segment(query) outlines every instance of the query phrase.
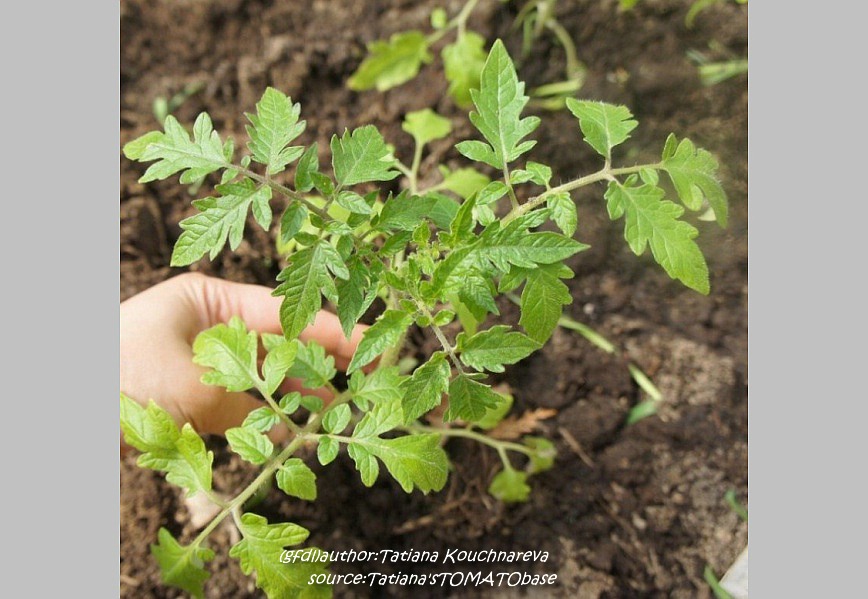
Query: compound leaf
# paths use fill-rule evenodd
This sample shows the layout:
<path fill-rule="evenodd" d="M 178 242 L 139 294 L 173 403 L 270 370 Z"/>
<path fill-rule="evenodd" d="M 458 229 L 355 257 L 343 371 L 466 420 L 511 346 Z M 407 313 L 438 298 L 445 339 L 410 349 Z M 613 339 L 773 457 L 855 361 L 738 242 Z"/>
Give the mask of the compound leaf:
<path fill-rule="evenodd" d="M 728 220 L 728 204 L 725 193 L 717 178 L 718 163 L 714 156 L 706 150 L 697 147 L 688 139 L 683 139 L 679 143 L 674 135 L 670 135 L 665 146 L 662 167 L 668 174 L 682 203 L 691 210 L 699 210 L 702 206 L 703 197 L 707 198 L 709 204 L 714 212 L 716 220 L 721 227 L 726 227 Z"/>
<path fill-rule="evenodd" d="M 234 427 L 227 430 L 225 435 L 231 449 L 243 459 L 251 463 L 259 465 L 265 463 L 270 457 L 274 449 L 273 444 L 268 437 L 254 429 L 243 426 L 241 427 Z"/>
<path fill-rule="evenodd" d="M 573 98 L 567 98 L 566 104 L 570 111 L 577 117 L 586 142 L 607 160 L 611 160 L 611 149 L 615 146 L 621 144 L 628 138 L 630 133 L 638 124 L 629 109 L 624 106 L 592 101 L 580 101 Z"/>
<path fill-rule="evenodd" d="M 389 181 L 400 175 L 399 171 L 395 170 L 396 161 L 390 149 L 377 129 L 372 124 L 355 129 L 352 133 L 345 131 L 342 137 L 332 135 L 331 144 L 333 164 L 336 180 L 342 185 L 347 186 L 370 181 Z"/>
<path fill-rule="evenodd" d="M 440 404 L 442 399 L 442 395 L 448 391 L 451 370 L 448 362 L 442 352 L 435 352 L 429 361 L 417 368 L 409 379 L 405 380 L 401 386 L 402 402 L 402 410 L 405 422 L 412 422 Z"/>
<path fill-rule="evenodd" d="M 350 89 L 360 91 L 375 88 L 379 91 L 384 91 L 402 84 L 415 77 L 423 63 L 428 64 L 432 58 L 428 50 L 429 42 L 424 34 L 418 31 L 407 31 L 392 35 L 388 41 L 378 40 L 368 45 L 368 55 L 348 81 Z"/>
<path fill-rule="evenodd" d="M 255 386 L 258 380 L 257 359 L 257 337 L 255 332 L 247 330 L 242 320 L 236 316 L 231 319 L 228 325 L 222 323 L 201 332 L 193 342 L 193 361 L 197 364 L 213 369 L 202 376 L 202 383 L 223 386 L 229 391 L 245 391 Z"/>
<path fill-rule="evenodd" d="M 685 210 L 673 202 L 663 199 L 664 193 L 660 188 L 647 184 L 636 186 L 611 182 L 605 195 L 610 218 L 614 220 L 626 214 L 625 237 L 632 251 L 637 255 L 641 255 L 649 243 L 654 257 L 671 278 L 680 280 L 687 286 L 703 294 L 709 294 L 709 278 L 707 265 L 700 249 L 693 239 L 699 234 L 692 225 L 678 219 Z"/>
<path fill-rule="evenodd" d="M 447 137 L 452 130 L 451 123 L 448 119 L 441 116 L 429 108 L 411 112 L 406 115 L 402 125 L 402 129 L 413 137 L 418 146 L 422 146 L 429 142 Z"/>
<path fill-rule="evenodd" d="M 459 419 L 469 422 L 475 422 L 483 417 L 489 409 L 495 408 L 499 403 L 503 401 L 502 397 L 488 386 L 478 382 L 464 374 L 460 374 L 449 384 L 449 407 L 444 416 L 445 422 Z"/>
<path fill-rule="evenodd" d="M 572 297 L 568 288 L 559 278 L 556 268 L 541 268 L 530 271 L 527 275 L 527 281 L 521 296 L 521 315 L 519 323 L 533 340 L 541 344 L 545 343 L 553 332 L 562 314 L 562 306 L 572 303 Z"/>
<path fill-rule="evenodd" d="M 299 103 L 293 104 L 291 99 L 281 92 L 269 86 L 256 106 L 256 114 L 245 114 L 253 125 L 245 127 L 250 138 L 248 146 L 252 153 L 252 159 L 267 166 L 267 174 L 272 175 L 283 171 L 287 165 L 302 155 L 305 149 L 301 146 L 286 147 L 305 130 L 306 121 L 299 121 L 300 107 Z"/>
<path fill-rule="evenodd" d="M 471 90 L 479 87 L 481 73 L 486 60 L 486 54 L 484 50 L 485 39 L 473 31 L 467 31 L 454 42 L 445 46 L 441 54 L 443 60 L 446 79 L 449 83 L 448 93 L 460 108 L 468 108 L 471 104 Z"/>
<path fill-rule="evenodd" d="M 448 477 L 448 458 L 445 452 L 440 446 L 440 436 L 436 434 L 409 435 L 391 439 L 384 439 L 376 437 L 354 437 L 348 449 L 362 475 L 363 483 L 370 487 L 377 478 L 378 469 L 371 456 L 375 456 L 382 461 L 391 475 L 401 486 L 405 492 L 410 493 L 415 487 L 425 493 L 442 489 Z"/>
<path fill-rule="evenodd" d="M 513 364 L 526 357 L 539 348 L 540 344 L 520 332 L 512 331 L 509 326 L 499 325 L 471 336 L 461 333 L 457 339 L 457 348 L 460 353 L 460 358 L 463 363 L 479 371 L 487 370 L 491 372 L 504 372 L 503 364 Z"/>
<path fill-rule="evenodd" d="M 324 348 L 313 340 L 304 344 L 297 340 L 292 342 L 298 347 L 296 357 L 286 376 L 300 379 L 304 387 L 308 389 L 317 389 L 323 386 L 333 378 L 337 372 L 334 365 L 335 361 L 333 356 L 327 355 Z"/>
<path fill-rule="evenodd" d="M 205 569 L 205 562 L 213 560 L 215 556 L 214 552 L 207 548 L 196 545 L 183 546 L 175 539 L 167 529 L 161 527 L 158 534 L 158 544 L 151 544 L 151 552 L 160 567 L 163 582 L 167 584 L 185 591 L 198 598 L 204 597 L 204 582 L 211 576 Z"/>
<path fill-rule="evenodd" d="M 288 495 L 302 499 L 313 501 L 317 498 L 316 477 L 312 470 L 299 458 L 289 458 L 279 469 L 276 476 L 277 486 Z"/>
<path fill-rule="evenodd" d="M 371 327 L 366 330 L 347 369 L 347 374 L 351 374 L 356 370 L 370 363 L 386 349 L 396 344 L 410 325 L 413 319 L 409 314 L 398 310 L 387 310 Z"/>
<path fill-rule="evenodd" d="M 527 501 L 530 493 L 530 487 L 527 483 L 527 473 L 515 470 L 509 466 L 497 474 L 492 481 L 487 491 L 496 498 L 504 502 L 509 503 L 523 502 Z"/>
<path fill-rule="evenodd" d="M 535 130 L 541 120 L 536 116 L 521 118 L 521 113 L 528 100 L 524 93 L 524 83 L 519 81 L 513 64 L 502 42 L 498 39 L 491 49 L 480 76 L 480 88 L 471 90 L 471 96 L 477 110 L 470 113 L 470 120 L 486 139 L 489 145 L 476 141 L 461 142 L 456 147 L 459 152 L 472 159 L 484 162 L 498 169 L 504 169 L 507 164 L 532 148 L 536 141 L 520 141 Z"/>
<path fill-rule="evenodd" d="M 275 290 L 272 295 L 283 295 L 284 299 L 280 308 L 280 320 L 286 339 L 294 339 L 313 321 L 322 304 L 321 294 L 335 298 L 336 290 L 333 281 L 328 272 L 328 260 L 334 261 L 337 254 L 333 247 L 325 242 L 319 242 L 297 252 L 289 257 L 289 265 L 278 275 L 277 280 L 282 282 Z"/>

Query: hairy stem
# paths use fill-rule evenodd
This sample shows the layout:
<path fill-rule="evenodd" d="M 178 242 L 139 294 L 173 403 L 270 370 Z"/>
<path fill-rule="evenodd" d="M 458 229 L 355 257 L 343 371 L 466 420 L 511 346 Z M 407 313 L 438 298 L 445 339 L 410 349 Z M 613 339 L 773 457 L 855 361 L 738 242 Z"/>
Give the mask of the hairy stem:
<path fill-rule="evenodd" d="M 412 433 L 435 433 L 444 436 L 459 437 L 471 439 L 496 449 L 500 453 L 508 450 L 515 451 L 530 456 L 536 453 L 533 449 L 519 444 L 507 441 L 501 441 L 469 429 L 459 428 L 433 427 L 422 425 L 411 425 L 403 427 L 399 427 L 399 430 Z"/>

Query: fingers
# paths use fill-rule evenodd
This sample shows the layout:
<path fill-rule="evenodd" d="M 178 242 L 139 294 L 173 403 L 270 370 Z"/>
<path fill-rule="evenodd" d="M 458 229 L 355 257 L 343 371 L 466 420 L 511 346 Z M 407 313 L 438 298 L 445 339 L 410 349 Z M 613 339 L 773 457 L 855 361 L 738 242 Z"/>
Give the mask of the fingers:
<path fill-rule="evenodd" d="M 251 411 L 266 405 L 265 403 L 246 393 L 227 393 L 216 399 L 209 398 L 201 402 L 202 405 L 197 406 L 197 401 L 191 400 L 189 408 L 191 412 L 186 418 L 198 432 L 225 436 L 226 430 L 240 426 Z M 288 432 L 285 426 L 281 424 L 273 428 L 269 435 L 273 442 L 282 442 L 288 438 Z"/>

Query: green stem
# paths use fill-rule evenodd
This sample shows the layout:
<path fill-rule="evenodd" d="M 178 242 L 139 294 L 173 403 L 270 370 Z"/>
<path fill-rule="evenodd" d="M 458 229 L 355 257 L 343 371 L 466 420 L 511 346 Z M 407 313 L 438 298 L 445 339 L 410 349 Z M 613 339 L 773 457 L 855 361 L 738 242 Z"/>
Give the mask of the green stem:
<path fill-rule="evenodd" d="M 411 195 L 418 195 L 418 172 L 420 167 L 423 145 L 417 143 L 415 147 L 413 159 L 408 177 L 409 179 L 409 188 Z"/>
<path fill-rule="evenodd" d="M 249 169 L 230 164 L 225 167 L 237 171 L 241 174 L 261 183 L 269 186 L 272 190 L 276 191 L 289 198 L 301 202 L 309 210 L 315 213 L 325 220 L 333 220 L 326 210 L 318 207 L 301 194 L 275 181 L 268 177 L 263 176 Z"/>
<path fill-rule="evenodd" d="M 662 168 L 662 163 L 647 164 L 630 167 L 613 168 L 606 166 L 597 172 L 549 189 L 543 193 L 530 199 L 524 204 L 512 210 L 503 220 L 504 226 L 512 220 L 529 212 L 544 202 L 550 197 L 557 194 L 571 191 L 604 180 L 612 180 L 616 176 L 636 173 L 647 168 L 658 170 Z"/>
<path fill-rule="evenodd" d="M 503 170 L 504 181 L 507 187 L 512 210 L 514 211 L 518 209 L 519 205 L 514 189 L 510 180 L 510 175 L 508 166 L 504 163 Z"/>
<path fill-rule="evenodd" d="M 196 537 L 191 545 L 199 545 L 229 515 L 240 508 L 260 488 L 305 441 L 309 439 L 310 434 L 319 429 L 325 415 L 330 411 L 338 406 L 348 402 L 352 395 L 348 391 L 337 396 L 333 402 L 325 409 L 314 416 L 286 447 L 270 460 L 257 477 L 242 491 L 229 502 L 223 504 L 223 508 L 205 528 Z"/>
<path fill-rule="evenodd" d="M 434 318 L 427 306 L 425 304 L 414 297 L 413 299 L 421 312 L 429 319 L 431 328 L 440 343 L 449 356 L 453 364 L 460 374 L 465 374 L 456 355 L 453 347 L 448 340 L 440 327 L 433 322 Z"/>
<path fill-rule="evenodd" d="M 526 446 L 511 442 L 494 439 L 488 436 L 469 429 L 457 428 L 444 428 L 432 427 L 421 425 L 410 425 L 403 427 L 399 427 L 399 430 L 412 433 L 435 433 L 444 436 L 459 437 L 471 439 L 483 444 L 495 448 L 505 458 L 505 450 L 512 450 L 529 456 L 537 454 L 534 450 Z M 504 463 L 508 463 L 507 459 Z"/>

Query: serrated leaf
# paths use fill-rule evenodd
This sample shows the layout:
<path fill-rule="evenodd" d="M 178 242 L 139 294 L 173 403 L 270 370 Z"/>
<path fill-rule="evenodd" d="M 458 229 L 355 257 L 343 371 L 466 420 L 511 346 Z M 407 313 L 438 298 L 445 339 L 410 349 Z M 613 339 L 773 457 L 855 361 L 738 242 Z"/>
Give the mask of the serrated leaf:
<path fill-rule="evenodd" d="M 639 123 L 632 118 L 633 115 L 627 107 L 623 106 L 591 101 L 580 101 L 573 98 L 566 98 L 566 106 L 578 119 L 585 141 L 607 160 L 611 160 L 611 149 L 615 146 L 621 144 L 628 138 L 630 133 Z"/>
<path fill-rule="evenodd" d="M 517 471 L 511 468 L 505 468 L 494 477 L 488 489 L 489 493 L 496 498 L 506 503 L 514 503 L 527 501 L 531 490 L 526 481 L 528 476 L 525 472 Z"/>
<path fill-rule="evenodd" d="M 510 265 L 531 268 L 541 264 L 550 264 L 559 262 L 590 247 L 575 240 L 553 232 L 528 233 L 525 224 L 516 219 L 501 229 L 496 222 L 494 227 L 488 227 L 481 237 L 480 242 L 475 248 L 475 254 L 490 261 L 500 272 L 507 272 Z"/>
<path fill-rule="evenodd" d="M 302 407 L 303 407 L 312 413 L 317 413 L 323 410 L 324 404 L 323 399 L 317 396 L 310 395 L 302 396 L 300 402 Z"/>
<path fill-rule="evenodd" d="M 317 389 L 323 386 L 333 378 L 337 372 L 334 366 L 334 357 L 326 354 L 325 349 L 313 340 L 303 345 L 300 341 L 294 341 L 297 346 L 297 352 L 296 357 L 286 376 L 300 379 L 304 387 L 308 389 Z"/>
<path fill-rule="evenodd" d="M 334 460 L 337 456 L 340 447 L 340 443 L 331 437 L 321 436 L 319 439 L 317 450 L 317 456 L 319 461 L 322 465 L 326 465 Z"/>
<path fill-rule="evenodd" d="M 173 116 L 169 115 L 164 122 L 164 133 L 151 132 L 125 146 L 125 150 L 129 149 L 128 157 L 142 162 L 157 161 L 149 167 L 139 181 L 141 183 L 165 179 L 174 174 L 182 171 L 181 183 L 191 183 L 204 176 L 222 168 L 230 166 L 225 158 L 223 145 L 218 134 L 214 131 L 211 120 L 207 113 L 201 113 L 194 123 L 192 140 L 187 132 Z"/>
<path fill-rule="evenodd" d="M 162 582 L 185 591 L 198 598 L 204 597 L 204 590 L 203 586 L 210 576 L 205 567 L 205 562 L 213 560 L 215 556 L 214 552 L 207 548 L 196 545 L 181 546 L 166 528 L 160 528 L 158 535 L 158 544 L 151 544 L 151 552 L 160 567 Z"/>
<path fill-rule="evenodd" d="M 287 165 L 302 155 L 304 148 L 300 146 L 287 147 L 289 143 L 298 137 L 305 130 L 306 122 L 297 120 L 300 114 L 300 105 L 292 103 L 291 99 L 281 92 L 269 86 L 256 106 L 256 114 L 245 114 L 253 125 L 245 127 L 250 138 L 248 145 L 255 161 L 267 166 L 267 174 L 272 175 L 283 171 Z"/>
<path fill-rule="evenodd" d="M 337 205 L 352 213 L 359 214 L 368 215 L 373 213 L 373 209 L 360 194 L 350 191 L 341 191 L 336 200 Z"/>
<path fill-rule="evenodd" d="M 274 426 L 280 422 L 280 418 L 278 414 L 268 406 L 264 406 L 251 411 L 242 423 L 242 427 L 251 429 L 262 433 L 266 433 L 271 430 Z"/>
<path fill-rule="evenodd" d="M 432 490 L 437 491 L 443 488 L 447 480 L 449 463 L 445 451 L 439 446 L 440 436 L 436 434 L 409 435 L 391 439 L 383 439 L 375 437 L 355 438 L 349 446 L 349 451 L 362 475 L 363 481 L 367 486 L 371 486 L 376 478 L 377 468 L 375 463 L 371 466 L 371 456 L 375 456 L 382 461 L 391 475 L 401 486 L 405 492 L 410 493 L 415 487 L 426 494 Z"/>
<path fill-rule="evenodd" d="M 462 332 L 457 339 L 457 348 L 460 353 L 460 360 L 465 364 L 479 371 L 504 372 L 503 364 L 514 364 L 528 356 L 539 348 L 540 344 L 521 333 L 512 330 L 508 325 L 498 325 L 469 337 Z"/>
<path fill-rule="evenodd" d="M 403 192 L 397 196 L 389 198 L 385 203 L 374 225 L 376 229 L 383 231 L 414 231 L 424 219 L 429 219 L 441 228 L 446 227 L 458 210 L 458 206 L 455 201 L 445 196 L 437 194 L 427 194 L 423 196 L 410 196 L 407 192 Z"/>
<path fill-rule="evenodd" d="M 231 449 L 243 459 L 257 465 L 265 463 L 272 455 L 274 448 L 273 444 L 268 437 L 253 429 L 241 426 L 228 429 L 225 435 Z"/>
<path fill-rule="evenodd" d="M 269 524 L 264 517 L 249 513 L 241 515 L 239 529 L 243 538 L 230 549 L 229 556 L 238 559 L 243 574 L 249 575 L 256 572 L 256 585 L 265 591 L 268 597 L 286 599 L 317 599 L 331 596 L 329 587 L 322 585 L 308 585 L 311 576 L 325 573 L 328 562 L 319 560 L 319 550 L 314 549 L 316 555 L 311 555 L 309 560 L 300 560 L 288 564 L 280 561 L 285 547 L 297 545 L 305 540 L 309 534 L 307 530 L 293 523 Z"/>
<path fill-rule="evenodd" d="M 494 407 L 487 410 L 483 417 L 474 424 L 478 427 L 485 430 L 490 430 L 497 426 L 509 412 L 514 402 L 513 395 L 505 394 L 499 394 L 499 403 Z"/>
<path fill-rule="evenodd" d="M 458 291 L 458 296 L 460 300 L 471 312 L 474 318 L 477 322 L 482 322 L 488 313 L 499 314 L 499 310 L 494 299 L 495 291 L 492 281 L 488 278 L 482 275 L 477 271 L 472 271 L 463 277 L 463 282 Z"/>
<path fill-rule="evenodd" d="M 458 151 L 472 159 L 479 160 L 499 169 L 505 168 L 507 164 L 529 150 L 535 145 L 535 141 L 520 141 L 539 126 L 540 119 L 534 116 L 521 118 L 521 113 L 528 100 L 524 93 L 524 83 L 519 81 L 513 64 L 502 42 L 498 39 L 491 49 L 480 76 L 480 88 L 470 91 L 476 110 L 470 113 L 470 120 L 490 144 L 485 152 L 478 147 L 479 142 L 461 142 L 456 147 Z"/>
<path fill-rule="evenodd" d="M 532 175 L 531 180 L 535 183 L 542 186 L 548 186 L 552 176 L 552 171 L 550 167 L 540 163 L 529 161 L 526 166 L 527 171 Z"/>
<path fill-rule="evenodd" d="M 265 391 L 270 394 L 274 393 L 286 376 L 288 371 L 295 361 L 298 349 L 297 345 L 289 342 L 285 342 L 270 350 L 264 359 L 262 369 L 265 385 Z"/>
<path fill-rule="evenodd" d="M 442 395 L 448 391 L 451 370 L 448 362 L 442 352 L 435 352 L 429 361 L 417 368 L 411 377 L 401 385 L 401 404 L 405 423 L 410 423 L 441 404 Z"/>
<path fill-rule="evenodd" d="M 373 302 L 376 297 L 376 288 L 375 281 L 372 281 L 370 271 L 357 255 L 352 255 L 347 263 L 349 278 L 345 279 L 340 279 L 335 283 L 338 297 L 337 312 L 345 337 L 349 339 L 357 322 Z"/>
<path fill-rule="evenodd" d="M 568 287 L 561 281 L 553 268 L 541 268 L 528 272 L 527 277 L 527 282 L 521 296 L 521 315 L 519 323 L 527 332 L 529 336 L 540 344 L 544 344 L 549 338 L 557 325 L 562 313 L 562 306 L 571 304 L 573 300 Z"/>
<path fill-rule="evenodd" d="M 363 367 L 373 361 L 386 349 L 394 345 L 398 342 L 412 322 L 412 317 L 405 312 L 394 310 L 387 310 L 371 327 L 366 330 L 347 369 L 347 374 L 351 374 L 356 370 Z"/>
<path fill-rule="evenodd" d="M 239 183 L 230 183 L 217 186 L 222 196 L 210 197 L 195 201 L 194 206 L 201 212 L 181 221 L 180 226 L 184 231 L 175 244 L 171 260 L 171 266 L 186 266 L 200 259 L 207 253 L 212 260 L 223 248 L 228 240 L 231 249 L 236 250 L 241 241 L 249 208 L 254 203 L 257 220 L 266 231 L 271 222 L 271 211 L 268 203 L 271 197 L 271 189 L 266 186 L 257 187 L 250 179 L 244 179 Z"/>
<path fill-rule="evenodd" d="M 156 451 L 166 449 L 174 449 L 175 443 L 180 435 L 177 425 L 169 413 L 150 400 L 146 409 L 121 392 L 120 397 L 120 424 L 126 443 L 142 452 Z"/>
<path fill-rule="evenodd" d="M 677 139 L 671 134 L 666 145 L 670 152 L 664 154 L 662 164 L 670 178 L 682 203 L 690 209 L 695 211 L 701 209 L 703 197 L 707 199 L 719 225 L 726 228 L 728 221 L 728 202 L 724 191 L 717 178 L 718 162 L 712 154 L 700 148 L 696 148 L 689 139 L 684 139 L 675 146 Z"/>
<path fill-rule="evenodd" d="M 478 382 L 464 374 L 460 374 L 449 384 L 449 407 L 444 416 L 446 422 L 459 419 L 469 422 L 475 422 L 484 416 L 487 410 L 494 408 L 502 401 L 500 395 L 488 386 Z"/>
<path fill-rule="evenodd" d="M 290 392 L 281 398 L 278 405 L 281 411 L 285 414 L 290 415 L 294 413 L 298 408 L 300 406 L 302 397 L 300 393 L 296 392 Z"/>
<path fill-rule="evenodd" d="M 567 236 L 572 237 L 575 233 L 578 222 L 578 218 L 576 206 L 568 192 L 554 194 L 547 199 L 547 205 L 551 210 L 551 217 L 561 231 Z"/>
<path fill-rule="evenodd" d="M 281 466 L 276 475 L 277 486 L 288 495 L 302 499 L 312 501 L 317 498 L 316 477 L 312 470 L 300 459 L 296 458 L 290 458 Z"/>
<path fill-rule="evenodd" d="M 684 209 L 672 202 L 664 199 L 664 193 L 660 188 L 646 184 L 637 187 L 611 182 L 605 195 L 610 217 L 614 220 L 626 214 L 625 237 L 635 255 L 641 255 L 649 243 L 654 257 L 671 278 L 680 280 L 687 286 L 703 294 L 709 294 L 709 278 L 707 265 L 699 247 L 693 240 L 699 233 L 692 225 L 678 219 L 683 213 Z"/>
<path fill-rule="evenodd" d="M 333 134 L 331 141 L 332 159 L 336 179 L 341 185 L 346 186 L 372 181 L 389 181 L 401 174 L 394 168 L 397 162 L 376 127 L 368 125 L 355 129 L 351 134 L 346 130 L 341 138 Z"/>
<path fill-rule="evenodd" d="M 438 185 L 443 188 L 450 191 L 465 199 L 482 189 L 491 181 L 489 177 L 472 168 L 461 168 L 451 172 L 444 168 L 442 171 L 444 177 L 443 181 Z"/>
<path fill-rule="evenodd" d="M 304 152 L 298 162 L 294 179 L 296 190 L 300 192 L 307 192 L 314 188 L 314 182 L 311 174 L 319 171 L 318 148 L 318 143 L 314 141 Z"/>
<path fill-rule="evenodd" d="M 356 404 L 366 409 L 369 404 L 378 405 L 385 404 L 392 405 L 401 400 L 402 396 L 402 384 L 408 377 L 400 375 L 398 367 L 381 367 L 366 375 L 361 371 L 354 372 L 350 380 L 349 388 L 352 394 L 353 400 Z"/>
<path fill-rule="evenodd" d="M 223 386 L 229 391 L 245 391 L 255 386 L 258 380 L 257 359 L 257 337 L 255 332 L 247 330 L 242 320 L 236 316 L 231 319 L 228 325 L 222 323 L 199 333 L 193 343 L 194 363 L 213 369 L 202 376 L 202 383 Z"/>
<path fill-rule="evenodd" d="M 447 137 L 450 133 L 452 129 L 450 120 L 439 115 L 429 108 L 424 109 L 407 113 L 402 124 L 402 129 L 413 137 L 418 146 L 422 146 L 429 142 Z"/>
<path fill-rule="evenodd" d="M 339 434 L 346 428 L 350 421 L 351 417 L 351 410 L 348 404 L 342 404 L 331 409 L 324 415 L 322 426 L 328 433 Z"/>
<path fill-rule="evenodd" d="M 368 55 L 348 81 L 349 88 L 358 91 L 375 88 L 379 91 L 384 91 L 406 82 L 415 77 L 423 63 L 427 64 L 431 61 L 427 37 L 419 31 L 409 31 L 393 34 L 388 41 L 378 40 L 368 45 Z"/>
<path fill-rule="evenodd" d="M 328 257 L 334 258 L 337 254 L 333 247 L 325 242 L 321 242 L 297 252 L 289 257 L 289 264 L 278 276 L 278 281 L 283 282 L 274 290 L 273 295 L 283 295 L 284 299 L 280 308 L 280 320 L 286 339 L 294 339 L 314 320 L 322 305 L 322 295 L 336 297 L 336 291 L 333 280 L 329 275 L 326 261 Z"/>
<path fill-rule="evenodd" d="M 479 88 L 480 76 L 486 60 L 486 54 L 484 50 L 485 39 L 473 31 L 468 31 L 458 37 L 455 42 L 444 46 L 441 54 L 446 78 L 449 83 L 448 93 L 460 108 L 468 108 L 471 104 L 471 89 Z"/>

